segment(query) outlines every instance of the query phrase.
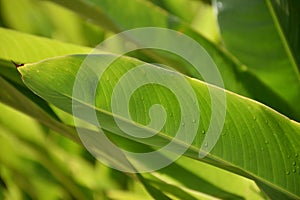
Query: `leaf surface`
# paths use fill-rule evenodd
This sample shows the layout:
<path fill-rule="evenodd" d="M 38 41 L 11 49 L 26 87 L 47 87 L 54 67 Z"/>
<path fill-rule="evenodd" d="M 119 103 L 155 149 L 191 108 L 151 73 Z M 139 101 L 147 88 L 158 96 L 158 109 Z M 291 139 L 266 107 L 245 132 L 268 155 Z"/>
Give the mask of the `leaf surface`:
<path fill-rule="evenodd" d="M 221 137 L 208 156 L 201 160 L 219 167 L 247 177 L 264 184 L 268 187 L 275 189 L 287 197 L 294 198 L 299 198 L 300 194 L 299 181 L 300 174 L 299 163 L 300 144 L 298 139 L 300 135 L 300 124 L 259 103 L 226 91 L 227 109 L 225 122 Z M 144 63 L 135 59 L 124 57 L 115 61 L 105 72 L 101 78 L 96 91 L 96 105 L 88 105 L 91 93 L 90 89 L 95 82 L 95 74 L 86 73 L 85 82 L 82 86 L 82 93 L 87 96 L 80 100 L 82 107 L 95 108 L 103 128 L 113 133 L 132 140 L 149 145 L 155 148 L 160 148 L 172 140 L 175 136 L 176 130 L 181 126 L 187 126 L 188 121 L 182 124 L 180 116 L 181 112 L 176 96 L 166 88 L 153 84 L 143 86 L 133 93 L 128 104 L 131 118 L 140 125 L 140 135 L 147 131 L 149 127 L 144 126 L 150 122 L 148 111 L 153 104 L 159 104 L 163 106 L 167 114 L 166 122 L 161 130 L 154 136 L 149 138 L 136 138 L 125 134 L 121 131 L 113 117 L 111 107 L 112 92 L 121 77 L 137 66 Z M 67 112 L 72 113 L 72 94 L 75 75 L 86 57 L 82 55 L 76 55 L 47 60 L 18 68 L 26 85 L 37 94 Z M 212 87 L 217 91 L 221 90 L 198 80 L 185 77 L 195 92 L 201 113 L 201 120 L 198 125 L 195 139 L 185 155 L 199 160 L 199 151 L 205 136 L 206 131 L 210 122 L 211 109 L 208 89 Z M 174 74 L 174 72 L 150 65 L 150 70 L 159 70 L 165 78 Z M 132 128 L 133 124 L 128 124 L 128 119 L 123 116 L 118 116 L 114 112 L 114 116 L 124 122 L 126 128 Z M 106 59 L 113 55 L 105 55 L 99 54 L 94 57 L 98 63 Z M 135 83 L 141 74 L 137 74 L 129 79 Z M 178 80 L 174 78 L 169 84 L 178 84 Z M 150 76 L 143 77 L 149 81 L 156 77 Z M 178 145 L 185 145 L 184 141 Z M 125 99 L 119 99 L 120 103 Z"/>

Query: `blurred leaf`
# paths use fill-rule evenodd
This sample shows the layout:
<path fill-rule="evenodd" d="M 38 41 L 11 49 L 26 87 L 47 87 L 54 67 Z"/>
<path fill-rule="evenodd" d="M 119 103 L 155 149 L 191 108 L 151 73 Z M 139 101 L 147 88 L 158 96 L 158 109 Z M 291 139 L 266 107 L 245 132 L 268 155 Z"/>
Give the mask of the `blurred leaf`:
<path fill-rule="evenodd" d="M 36 1 L 42 5 L 40 5 L 41 9 L 45 10 L 45 14 L 47 15 L 50 20 L 53 27 L 53 32 L 51 37 L 59 40 L 65 42 L 87 46 L 91 46 L 93 47 L 99 44 L 104 38 L 104 31 L 97 26 L 93 25 L 83 18 L 79 16 L 75 13 L 65 8 L 51 2 L 42 2 Z"/>
<path fill-rule="evenodd" d="M 42 10 L 40 4 L 35 1 L 31 0 L 11 0 L 9 1 L 3 0 L 0 1 L 1 6 L 0 8 L 1 12 L 0 16 L 3 22 L 4 26 L 10 28 L 29 33 L 43 36 L 47 37 L 51 37 L 53 27 L 48 17 L 44 14 L 44 10 Z"/>
<path fill-rule="evenodd" d="M 202 162 L 199 162 L 186 157 L 182 157 L 172 164 L 156 172 L 152 175 L 160 180 L 187 191 L 201 192 L 214 197 L 222 199 L 264 199 L 260 197 L 259 191 L 257 187 L 253 181 L 248 179 L 229 172 L 215 167 Z"/>
<path fill-rule="evenodd" d="M 151 179 L 146 179 L 145 181 L 152 185 L 156 186 L 158 190 L 164 191 L 166 193 L 172 195 L 173 198 L 171 199 L 180 199 L 191 200 L 195 200 L 199 199 L 199 196 L 193 195 L 186 191 L 182 188 L 177 186 L 171 185 L 173 184 L 166 183 L 163 181 L 159 179 L 156 179 L 152 177 Z M 202 196 L 201 200 L 203 198 Z M 198 192 L 200 193 L 199 190 Z"/>
<path fill-rule="evenodd" d="M 253 181 L 241 176 L 232 173 L 227 171 L 202 162 L 197 161 L 187 157 L 182 157 L 174 163 L 152 174 L 154 176 L 161 180 L 176 186 L 185 190 L 195 191 L 205 193 L 212 196 L 222 199 L 241 199 L 243 198 L 251 200 L 254 199 L 265 199 L 262 198 L 259 190 Z"/>
<path fill-rule="evenodd" d="M 118 190 L 110 190 L 107 193 L 107 197 L 108 195 L 109 199 L 118 200 L 142 200 L 140 199 L 147 200 L 153 200 L 153 198 L 149 197 L 145 197 L 145 195 L 141 195 L 133 193 L 133 192 Z"/>
<path fill-rule="evenodd" d="M 38 105 L 19 91 L 15 88 L 8 82 L 0 76 L 0 83 L 1 87 L 0 94 L 0 102 L 2 102 L 34 118 L 40 122 L 56 131 L 72 140 L 77 141 L 75 142 L 80 142 L 80 140 L 76 134 L 76 133 L 75 129 L 67 126 L 61 123 L 61 122 L 54 118 L 50 115 Z"/>
<path fill-rule="evenodd" d="M 59 40 L 65 42 L 69 42 L 76 44 L 90 46 L 95 46 L 104 39 L 104 32 L 99 27 L 90 24 L 90 23 L 71 11 L 66 9 L 51 2 L 41 2 L 37 0 L 12 0 L 10 1 L 0 0 L 1 8 L 0 18 L 4 21 L 4 27 L 11 28 L 18 31 L 29 33 Z M 21 21 L 19 16 L 22 16 Z"/>
<path fill-rule="evenodd" d="M 274 14 L 279 22 L 284 36 L 280 37 L 285 37 L 293 57 L 296 59 L 297 67 L 298 65 L 298 72 L 299 74 L 300 66 L 300 57 L 298 51 L 299 53 L 300 45 L 300 33 L 299 35 L 300 27 L 300 21 L 298 20 L 300 16 L 299 9 L 300 11 L 300 3 L 297 1 L 288 0 L 284 0 L 276 1 L 272 0 L 271 3 L 273 7 L 275 13 Z"/>
<path fill-rule="evenodd" d="M 149 1 L 167 11 L 173 15 L 179 17 L 186 22 L 189 23 L 191 22 L 200 6 L 201 6 L 200 2 L 195 1 L 191 0 L 188 0 L 188 4 L 186 0 L 147 0 Z"/>
<path fill-rule="evenodd" d="M 7 29 L 0 28 L 0 44 L 1 42 L 0 51 L 0 59 L 4 60 L 9 61 L 13 60 L 14 62 L 21 63 L 36 62 L 40 60 L 52 57 L 65 55 L 68 54 L 73 54 L 88 53 L 92 50 L 90 48 L 64 43 L 57 41 L 45 38 L 35 36 Z"/>
<path fill-rule="evenodd" d="M 64 55 L 74 53 L 87 53 L 91 50 L 90 48 L 73 45 L 26 34 L 6 29 L 0 28 L 0 41 L 2 45 L 0 47 L 0 75 L 16 83 L 14 85 L 8 82 L 0 76 L 1 87 L 0 94 L 0 101 L 10 106 L 27 114 L 56 131 L 61 133 L 75 141 L 79 142 L 78 136 L 74 134 L 76 129 L 67 126 L 58 121 L 53 112 L 45 102 L 30 91 L 26 89 L 20 79 L 20 75 L 11 62 L 11 60 L 21 63 L 34 62 L 51 57 Z"/>
<path fill-rule="evenodd" d="M 150 181 L 145 180 L 141 175 L 137 174 L 137 177 L 138 175 L 140 181 L 141 181 L 145 188 L 151 196 L 155 199 L 167 200 L 171 200 L 171 198 L 170 198 L 163 192 L 166 192 L 166 190 L 161 190 L 156 188 L 151 185 Z"/>
<path fill-rule="evenodd" d="M 41 169 L 35 168 L 35 164 L 27 159 L 29 158 L 32 160 L 37 159 L 37 158 L 33 151 L 17 139 L 13 133 L 5 129 L 4 130 L 0 124 L 1 134 L 0 133 L 1 141 L 1 150 L 10 153 L 5 156 L 0 156 L 0 161 L 2 169 L 2 173 L 5 177 L 5 181 L 8 185 L 10 191 L 13 187 L 10 183 L 10 179 L 14 181 L 17 187 L 21 189 L 21 194 L 24 193 L 33 199 L 38 199 L 45 195 L 45 186 L 48 189 L 47 196 L 49 199 L 54 198 L 59 198 L 61 194 L 60 188 L 51 181 L 54 181 L 45 177 Z M 14 147 L 18 146 L 18 148 Z"/>
<path fill-rule="evenodd" d="M 299 71 L 300 61 L 299 53 L 300 47 L 299 37 L 300 38 L 299 14 L 300 2 L 292 0 L 284 0 L 278 1 L 272 0 L 264 1 L 256 0 L 252 1 L 240 0 L 218 0 L 217 4 L 219 7 L 218 16 L 222 37 L 226 48 L 236 56 L 242 63 L 246 65 L 245 70 L 250 71 L 264 83 L 280 97 L 285 100 L 294 111 L 294 113 L 284 113 L 290 115 L 300 121 L 300 108 L 298 105 L 300 97 L 300 75 Z"/>
<path fill-rule="evenodd" d="M 298 185 L 299 173 L 296 169 L 299 162 L 299 142 L 300 124 L 285 117 L 273 110 L 259 103 L 226 91 L 227 99 L 227 115 L 221 137 L 213 150 L 203 161 L 207 162 L 216 166 L 264 183 L 268 186 L 277 190 L 288 197 L 299 198 L 300 192 Z M 96 111 L 100 119 L 105 120 L 101 124 L 103 128 L 121 136 L 155 147 L 160 147 L 168 142 L 178 127 L 181 126 L 179 109 L 173 95 L 155 85 L 144 88 L 131 97 L 129 104 L 130 112 L 134 120 L 141 124 L 147 124 L 149 119 L 147 112 L 138 112 L 141 110 L 148 110 L 153 103 L 163 105 L 167 112 L 171 112 L 172 120 L 167 120 L 162 130 L 153 137 L 141 139 L 130 137 L 119 129 L 111 114 L 111 99 L 112 91 L 119 78 L 129 70 L 143 63 L 137 60 L 125 57 L 115 61 L 106 72 L 107 74 L 100 81 L 100 85 L 97 91 Z M 75 75 L 85 56 L 67 56 L 59 58 L 46 60 L 42 62 L 23 66 L 18 68 L 22 75 L 24 82 L 28 87 L 51 103 L 64 110 L 71 113 L 72 97 L 72 91 Z M 207 88 L 213 87 L 197 80 L 186 77 L 193 88 L 198 99 L 202 118 L 198 128 L 198 133 L 191 148 L 185 154 L 199 160 L 198 151 L 205 135 L 203 131 L 209 125 L 210 113 L 209 96 Z M 174 73 L 173 72 L 153 66 L 152 70 L 158 70 L 163 73 L 165 78 Z M 94 74 L 88 74 L 89 78 L 85 84 L 88 89 L 92 87 Z M 99 62 L 110 57 L 109 55 L 99 55 L 92 57 Z M 178 85 L 178 81 L 174 75 L 170 84 Z M 124 125 L 132 128 L 133 124 L 127 124 L 125 119 Z M 136 103 L 141 101 L 141 96 L 145 97 L 142 104 Z M 114 78 L 107 81 L 106 76 Z M 85 93 L 89 99 L 90 93 Z M 85 98 L 80 101 L 88 102 Z M 151 76 L 144 78 L 151 80 Z M 216 87 L 214 91 L 221 91 Z M 89 109 L 94 106 L 88 105 Z M 135 117 L 138 113 L 139 117 Z"/>
<path fill-rule="evenodd" d="M 215 43 L 219 43 L 219 39 L 218 30 L 217 20 L 215 16 L 214 11 L 211 5 L 201 1 L 188 0 L 188 4 L 186 0 L 149 0 L 154 4 L 160 7 L 168 12 L 173 15 L 180 18 L 183 21 L 190 25 L 190 27 L 197 31 L 202 35 L 211 41 Z"/>
<path fill-rule="evenodd" d="M 190 24 L 191 27 L 200 33 L 209 40 L 218 45 L 220 44 L 220 37 L 219 28 L 217 23 L 217 19 L 214 8 L 210 5 L 201 3 L 200 5 L 201 5 L 197 10 L 197 12 L 194 17 Z"/>

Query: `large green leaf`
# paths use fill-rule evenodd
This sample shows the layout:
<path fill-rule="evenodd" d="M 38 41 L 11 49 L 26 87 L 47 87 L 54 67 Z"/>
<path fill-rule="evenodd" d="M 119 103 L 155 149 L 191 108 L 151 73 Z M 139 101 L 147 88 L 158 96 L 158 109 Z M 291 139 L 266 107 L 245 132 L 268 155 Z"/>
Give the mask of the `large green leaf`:
<path fill-rule="evenodd" d="M 0 101 L 32 117 L 48 127 L 73 140 L 80 142 L 75 132 L 75 129 L 64 124 L 51 114 L 52 112 L 42 99 L 37 98 L 34 94 L 26 89 L 21 81 L 20 76 L 15 67 L 11 62 L 11 59 L 17 62 L 24 63 L 38 61 L 38 60 L 54 56 L 58 56 L 73 53 L 86 53 L 91 50 L 88 48 L 62 43 L 57 41 L 30 35 L 6 29 L 0 29 L 1 38 L 0 39 L 4 45 L 0 47 L 1 51 L 0 57 L 3 59 L 0 64 L 1 69 L 0 74 L 4 76 L 4 78 L 0 78 L 1 88 Z M 236 197 L 233 194 L 227 193 L 219 188 L 212 185 L 206 185 L 205 190 L 209 189 L 216 197 Z M 57 152 L 61 157 L 64 153 L 56 149 L 54 153 Z M 196 187 L 198 191 L 207 192 L 198 187 Z M 182 169 L 181 172 L 184 173 L 189 174 L 189 172 Z M 199 176 L 197 180 L 201 182 L 206 183 L 205 181 L 200 181 L 202 180 Z M 121 141 L 121 137 L 118 137 L 114 140 Z M 89 183 L 92 181 L 86 177 L 83 179 L 88 179 Z M 19 48 L 22 51 L 14 51 Z M 223 191 L 219 195 L 218 191 Z M 17 38 L 19 42 L 15 42 Z M 73 178 L 81 178 L 77 176 Z M 22 52 L 24 48 L 26 51 Z M 131 141 L 130 145 L 133 146 Z M 61 137 L 59 141 L 61 142 Z M 212 191 L 217 191 L 216 193 Z"/>
<path fill-rule="evenodd" d="M 299 178 L 300 172 L 299 167 L 300 139 L 300 124 L 259 103 L 226 91 L 227 105 L 226 119 L 222 133 L 216 145 L 209 155 L 202 160 L 216 166 L 250 178 L 282 194 L 287 198 L 300 198 Z M 97 88 L 95 108 L 103 128 L 123 137 L 158 148 L 167 143 L 173 138 L 177 128 L 184 125 L 180 120 L 180 107 L 173 93 L 167 89 L 155 84 L 146 85 L 138 89 L 130 98 L 129 107 L 131 118 L 140 124 L 141 131 L 147 132 L 148 128 L 144 128 L 141 124 L 148 124 L 150 119 L 147 111 L 154 103 L 163 105 L 167 113 L 166 123 L 156 135 L 150 138 L 137 138 L 126 135 L 117 125 L 112 115 L 111 104 L 112 92 L 119 79 L 130 70 L 143 63 L 137 60 L 129 58 L 122 58 L 115 61 L 104 73 Z M 33 64 L 29 64 L 18 68 L 26 85 L 36 93 L 48 101 L 72 114 L 72 91 L 76 73 L 86 57 L 82 55 L 75 55 L 47 60 Z M 185 154 L 186 155 L 199 160 L 199 150 L 202 144 L 210 119 L 211 112 L 210 97 L 207 89 L 214 88 L 216 92 L 221 90 L 197 80 L 186 77 L 196 94 L 201 112 L 201 120 L 198 128 L 198 132 L 190 148 Z M 83 77 L 86 81 L 82 87 L 82 91 L 86 99 L 80 99 L 81 106 L 94 109 L 94 105 L 89 105 L 92 85 L 95 81 L 95 74 L 91 73 Z M 174 72 L 152 66 L 151 70 L 158 70 L 166 78 Z M 128 124 L 127 119 L 114 113 L 114 116 L 123 122 L 127 128 L 132 128 L 133 124 Z M 111 57 L 110 55 L 95 55 L 94 58 L 99 62 Z M 178 81 L 175 77 L 170 83 L 178 86 Z M 143 77 L 149 81 L 156 77 L 150 76 Z M 129 80 L 136 81 L 139 76 L 134 76 Z M 84 118 L 86 116 L 77 116 Z"/>
<path fill-rule="evenodd" d="M 141 27 L 162 27 L 176 30 L 185 34 L 194 39 L 203 46 L 213 59 L 222 75 L 226 89 L 259 101 L 273 108 L 286 115 L 295 119 L 300 119 L 300 114 L 292 103 L 292 106 L 287 99 L 273 91 L 271 87 L 257 77 L 252 71 L 246 70 L 245 66 L 234 58 L 222 48 L 218 47 L 201 35 L 192 29 L 189 24 L 185 23 L 175 16 L 147 1 L 135 0 L 129 1 L 117 0 L 113 1 L 107 0 L 90 0 L 86 1 L 78 0 L 73 1 L 69 0 L 60 1 L 56 0 L 52 1 L 71 9 L 89 19 L 95 23 L 108 30 L 115 32 L 120 32 L 124 30 Z M 162 54 L 154 56 L 151 54 L 154 59 L 160 58 L 155 61 L 169 65 L 175 68 L 179 71 L 189 76 L 201 79 L 201 76 L 190 66 L 178 59 L 171 58 Z"/>
<path fill-rule="evenodd" d="M 65 125 L 58 121 L 54 119 L 50 116 L 37 105 L 33 102 L 28 99 L 7 82 L 0 77 L 0 82 L 3 89 L 0 93 L 0 101 L 5 103 L 16 109 L 17 109 L 28 115 L 45 125 L 61 134 L 66 137 L 76 141 L 77 143 L 81 143 L 79 139 L 74 128 Z M 217 197 L 230 197 L 234 199 L 235 195 L 234 195 L 223 190 L 210 184 L 204 180 L 200 177 L 197 177 L 197 186 L 194 186 L 198 189 L 196 190 L 208 193 Z M 47 145 L 46 151 L 52 152 L 54 157 L 59 157 L 61 161 L 68 162 L 78 162 L 78 158 L 76 158 L 72 155 L 65 155 L 65 152 L 64 152 L 48 142 Z M 95 174 L 90 177 L 85 176 L 81 178 L 78 174 L 74 174 L 74 179 L 79 179 L 79 181 L 84 181 L 84 184 L 93 185 L 97 185 L 97 180 L 104 177 L 99 177 L 95 181 Z M 36 136 L 32 134 L 32 132 L 37 134 L 37 130 L 31 131 L 27 126 L 26 131 L 30 131 L 30 135 L 26 135 L 26 138 L 30 138 L 30 144 L 41 145 L 34 148 L 42 149 L 41 141 L 36 141 Z M 134 149 L 142 148 L 139 146 L 133 145 L 133 143 L 127 141 L 120 137 L 114 137 L 110 139 L 112 139 L 119 142 L 125 145 L 130 145 Z M 7 126 L 10 120 L 10 116 L 4 112 L 2 108 L 2 114 L 5 114 L 5 118 L 7 122 L 4 124 Z M 180 173 L 190 174 L 189 170 L 181 169 Z M 81 167 L 84 171 L 85 164 L 81 160 L 80 162 L 81 164 L 77 168 Z M 180 180 L 180 176 L 174 174 L 173 178 Z M 205 184 L 205 187 L 198 188 L 200 183 Z M 14 130 L 13 130 L 15 134 L 21 130 L 15 128 Z M 23 119 L 24 123 L 28 123 L 28 119 L 26 120 Z M 170 171 L 165 169 L 164 173 L 168 173 Z M 61 143 L 62 138 L 58 139 Z M 72 166 L 70 166 L 70 170 L 72 170 Z M 100 188 L 92 188 L 95 190 Z M 23 124 L 17 123 L 21 126 Z M 90 169 L 86 171 L 90 171 Z M 196 175 L 192 176 L 195 177 Z M 190 185 L 187 186 L 191 187 Z"/>
<path fill-rule="evenodd" d="M 292 117 L 299 118 L 300 108 L 298 105 L 300 97 L 300 76 L 299 69 L 300 64 L 299 59 L 300 59 L 299 52 L 300 48 L 299 43 L 300 34 L 299 29 L 299 15 L 300 2 L 292 0 L 283 0 L 279 1 L 271 0 L 267 0 L 263 1 L 259 0 L 250 1 L 242 0 L 218 0 L 217 5 L 219 6 L 218 17 L 221 33 L 225 46 L 231 52 L 243 63 L 247 66 L 245 69 L 251 72 L 288 103 L 294 110 Z"/>

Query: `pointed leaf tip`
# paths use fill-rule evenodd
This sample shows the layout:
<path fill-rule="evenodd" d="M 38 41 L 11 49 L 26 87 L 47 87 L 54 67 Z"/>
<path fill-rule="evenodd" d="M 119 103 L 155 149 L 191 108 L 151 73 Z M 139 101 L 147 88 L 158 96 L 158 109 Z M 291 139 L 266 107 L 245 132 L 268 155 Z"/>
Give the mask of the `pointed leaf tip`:
<path fill-rule="evenodd" d="M 24 63 L 18 64 L 11 60 L 11 62 L 16 66 L 14 67 L 18 68 L 22 66 L 24 66 Z"/>

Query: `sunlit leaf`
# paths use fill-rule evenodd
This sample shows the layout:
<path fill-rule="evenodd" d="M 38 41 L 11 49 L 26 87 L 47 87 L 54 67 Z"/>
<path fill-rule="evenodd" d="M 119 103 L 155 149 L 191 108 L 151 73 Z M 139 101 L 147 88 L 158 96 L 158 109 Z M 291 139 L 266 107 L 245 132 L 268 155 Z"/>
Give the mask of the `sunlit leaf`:
<path fill-rule="evenodd" d="M 280 192 L 285 195 L 297 198 L 300 193 L 298 185 L 299 173 L 297 167 L 299 160 L 299 142 L 300 124 L 259 103 L 226 91 L 227 105 L 227 113 L 222 135 L 214 148 L 203 161 L 233 172 L 261 182 L 271 188 L 280 188 Z M 76 73 L 86 56 L 67 56 L 21 67 L 19 69 L 23 77 L 24 83 L 37 94 L 58 107 L 68 112 L 72 112 L 72 90 Z M 168 119 L 162 130 L 153 137 L 145 139 L 126 137 L 154 147 L 160 147 L 168 142 L 174 135 L 175 128 L 182 126 L 177 102 L 170 100 L 175 97 L 166 90 L 162 94 L 163 89 L 154 84 L 143 88 L 131 97 L 129 105 L 131 115 L 135 121 L 141 124 L 147 124 L 149 117 L 147 112 L 138 112 L 142 110 L 146 111 L 154 103 L 163 105 L 166 111 L 171 113 L 172 120 Z M 117 135 L 126 136 L 117 126 L 111 113 L 111 98 L 112 92 L 119 78 L 131 69 L 142 63 L 132 58 L 123 58 L 114 62 L 106 72 L 106 76 L 100 80 L 100 85 L 96 94 L 96 111 L 102 122 L 102 127 Z M 207 89 L 211 86 L 199 81 L 186 77 L 193 88 L 197 97 L 201 112 L 201 121 L 198 128 L 198 133 L 189 150 L 184 154 L 199 160 L 198 151 L 203 141 L 205 130 L 209 123 L 210 115 L 209 95 Z M 92 88 L 94 74 L 89 74 L 89 81 L 85 83 L 87 88 Z M 154 70 L 160 70 L 166 76 L 174 72 L 152 66 Z M 105 60 L 110 55 L 98 55 L 94 57 L 97 61 Z M 88 102 L 90 92 L 86 97 L 79 101 Z M 178 80 L 174 79 L 170 84 L 177 84 Z M 127 124 L 125 119 L 124 124 L 129 128 L 133 124 Z M 143 95 L 143 104 L 138 103 Z M 155 77 L 150 76 L 144 77 L 150 80 Z M 82 106 L 94 107 L 87 103 Z M 115 77 L 107 81 L 106 77 Z M 159 96 L 163 94 L 164 98 Z"/>

